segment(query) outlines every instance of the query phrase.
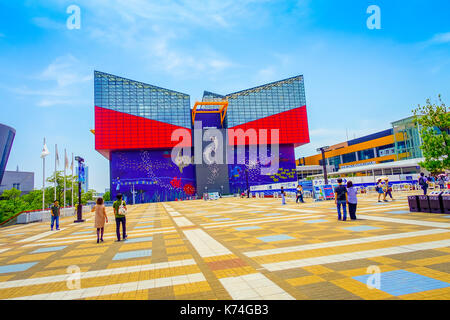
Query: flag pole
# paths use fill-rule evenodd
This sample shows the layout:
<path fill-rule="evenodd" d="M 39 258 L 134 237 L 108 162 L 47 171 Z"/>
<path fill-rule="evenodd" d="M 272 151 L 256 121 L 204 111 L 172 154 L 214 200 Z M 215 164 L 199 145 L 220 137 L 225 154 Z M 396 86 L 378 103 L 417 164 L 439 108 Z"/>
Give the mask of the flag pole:
<path fill-rule="evenodd" d="M 64 149 L 65 151 L 65 158 L 64 162 L 65 160 L 64 169 L 64 207 L 66 207 L 66 168 L 68 164 L 67 161 L 67 156 L 66 149 Z"/>
<path fill-rule="evenodd" d="M 54 180 L 54 202 L 56 199 L 56 178 L 57 162 L 58 152 L 57 148 L 57 144 L 55 144 L 55 163 Z"/>
<path fill-rule="evenodd" d="M 74 205 L 74 198 L 73 200 L 74 193 L 74 189 L 73 191 L 74 185 L 74 171 L 73 173 L 74 167 L 74 157 L 72 152 L 72 161 L 71 165 L 72 175 L 72 208 Z"/>
<path fill-rule="evenodd" d="M 41 158 L 43 158 L 43 184 L 42 189 L 43 193 L 42 204 L 42 211 L 44 211 L 45 207 L 45 156 Z M 45 136 L 44 138 L 44 147 L 45 145 Z"/>

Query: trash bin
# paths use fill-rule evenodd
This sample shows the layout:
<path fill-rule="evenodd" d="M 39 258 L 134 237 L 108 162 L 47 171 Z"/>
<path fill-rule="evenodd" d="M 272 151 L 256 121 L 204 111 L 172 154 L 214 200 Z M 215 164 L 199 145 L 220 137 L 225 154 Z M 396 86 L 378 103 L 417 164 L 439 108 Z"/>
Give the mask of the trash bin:
<path fill-rule="evenodd" d="M 410 212 L 420 212 L 420 208 L 419 201 L 418 197 L 420 197 L 416 195 L 414 196 L 408 196 L 408 200 Z"/>
<path fill-rule="evenodd" d="M 429 200 L 429 196 L 425 195 L 420 195 L 419 197 L 418 195 L 420 210 L 421 208 L 421 212 L 427 212 L 431 213 L 430 203 Z"/>
<path fill-rule="evenodd" d="M 430 208 L 430 212 L 432 213 L 436 213 L 440 214 L 444 212 L 444 210 L 442 200 L 442 195 L 441 197 L 442 192 L 437 191 L 433 191 L 435 192 L 430 193 L 429 198 Z"/>
<path fill-rule="evenodd" d="M 442 201 L 444 212 L 442 213 L 450 214 L 450 191 L 444 191 L 442 195 L 441 194 L 442 200 Z"/>

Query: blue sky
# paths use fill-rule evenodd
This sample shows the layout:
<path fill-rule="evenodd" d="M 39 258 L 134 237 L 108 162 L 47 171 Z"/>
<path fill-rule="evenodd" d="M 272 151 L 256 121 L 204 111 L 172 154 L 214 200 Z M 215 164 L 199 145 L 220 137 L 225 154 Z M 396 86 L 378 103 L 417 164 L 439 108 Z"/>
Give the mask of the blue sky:
<path fill-rule="evenodd" d="M 317 147 L 340 142 L 355 137 L 389 128 L 391 122 L 412 115 L 410 110 L 430 97 L 435 100 L 439 92 L 448 104 L 450 95 L 450 42 L 449 1 L 318 0 L 283 1 L 279 0 L 188 0 L 168 1 L 120 0 L 75 1 L 18 1 L 0 0 L 0 92 L 1 122 L 15 128 L 17 133 L 7 168 L 35 172 L 35 185 L 40 188 L 42 179 L 42 165 L 39 157 L 44 136 L 53 155 L 55 142 L 60 151 L 65 149 L 85 158 L 90 168 L 90 187 L 102 192 L 109 184 L 108 161 L 94 150 L 94 137 L 88 130 L 94 127 L 93 102 L 93 69 L 98 70 L 191 94 L 191 104 L 200 99 L 204 90 L 225 94 L 300 74 L 304 74 L 311 143 L 295 150 L 298 157 L 314 154 Z M 81 10 L 81 27 L 78 31 L 66 28 L 67 6 L 77 4 Z M 381 12 L 381 30 L 369 30 L 365 24 L 369 16 L 366 12 L 369 5 L 379 5 Z M 49 164 L 47 175 L 53 170 Z"/>

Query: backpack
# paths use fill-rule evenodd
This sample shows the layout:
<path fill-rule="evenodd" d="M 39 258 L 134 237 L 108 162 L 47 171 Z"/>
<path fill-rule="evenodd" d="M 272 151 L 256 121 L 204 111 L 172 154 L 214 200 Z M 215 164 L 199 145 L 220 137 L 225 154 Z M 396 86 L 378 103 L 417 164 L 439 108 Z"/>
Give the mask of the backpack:
<path fill-rule="evenodd" d="M 419 185 L 424 186 L 426 184 L 424 179 L 425 178 L 421 177 L 419 179 Z"/>
<path fill-rule="evenodd" d="M 121 215 L 126 215 L 127 211 L 127 210 L 124 205 L 124 201 L 122 199 L 122 202 L 118 209 L 118 214 Z"/>

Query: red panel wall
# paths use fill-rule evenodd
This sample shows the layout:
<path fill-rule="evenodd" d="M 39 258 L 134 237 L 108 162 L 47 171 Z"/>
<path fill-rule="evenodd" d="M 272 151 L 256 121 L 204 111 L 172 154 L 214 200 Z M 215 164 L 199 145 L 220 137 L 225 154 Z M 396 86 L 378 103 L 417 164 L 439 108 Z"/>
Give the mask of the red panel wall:
<path fill-rule="evenodd" d="M 267 142 L 270 143 L 270 129 L 279 129 L 279 144 L 292 144 L 296 147 L 310 142 L 307 116 L 306 105 L 298 108 L 293 109 L 280 113 L 253 121 L 240 125 L 236 126 L 230 129 L 243 129 L 244 131 L 248 129 L 255 129 L 258 133 L 258 129 L 268 129 L 268 135 Z M 234 144 L 237 146 L 238 142 L 236 138 Z M 245 144 L 249 144 L 248 138 L 246 139 Z M 229 143 L 232 143 L 230 136 Z"/>
<path fill-rule="evenodd" d="M 188 131 L 190 135 L 192 130 L 162 122 L 132 115 L 95 106 L 95 149 L 99 151 L 104 150 L 143 149 L 160 148 L 171 148 L 179 143 L 176 141 L 171 141 L 171 135 L 174 130 L 181 128 Z M 191 140 L 189 140 L 180 146 L 191 146 Z M 105 152 L 100 153 L 105 154 Z"/>

